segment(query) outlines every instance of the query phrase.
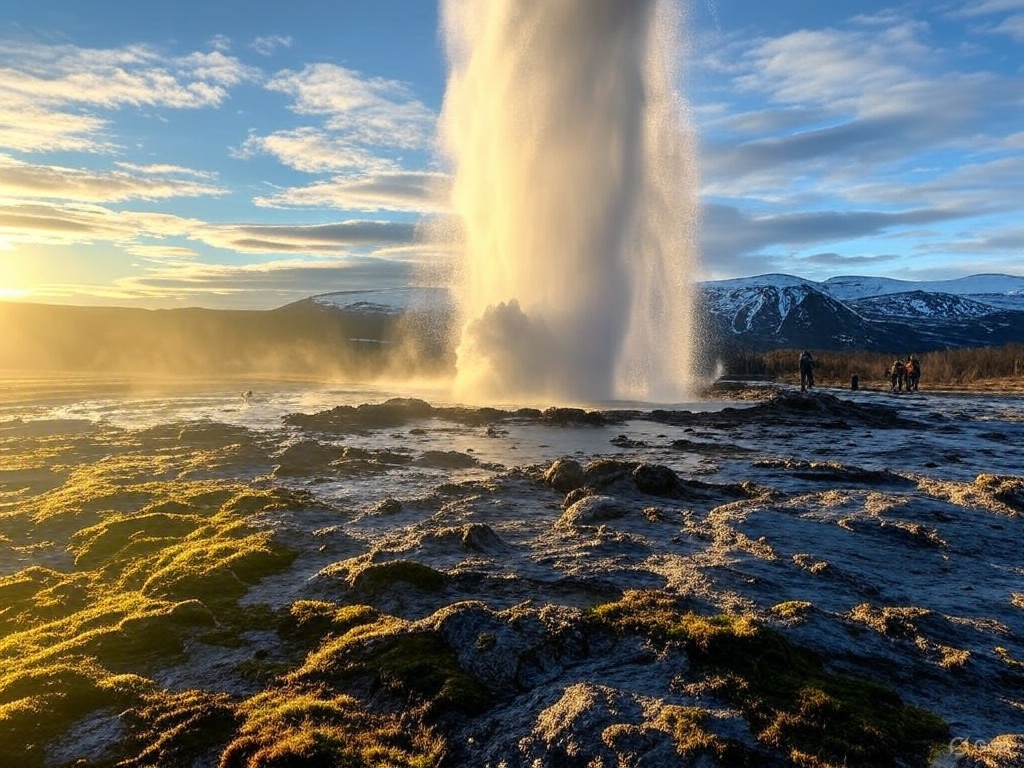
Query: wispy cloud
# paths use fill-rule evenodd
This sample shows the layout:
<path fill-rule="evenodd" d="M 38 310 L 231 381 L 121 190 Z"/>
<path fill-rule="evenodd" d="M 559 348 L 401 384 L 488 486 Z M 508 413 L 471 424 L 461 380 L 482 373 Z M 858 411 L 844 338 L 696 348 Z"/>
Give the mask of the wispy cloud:
<path fill-rule="evenodd" d="M 151 164 L 143 165 L 123 161 L 119 161 L 114 164 L 125 171 L 149 175 L 179 175 L 212 180 L 218 176 L 213 172 L 176 165 L 168 164 Z"/>
<path fill-rule="evenodd" d="M 42 45 L 5 41 L 0 70 L 0 93 L 17 98 L 31 97 L 36 103 L 89 105 L 110 108 L 126 106 L 162 106 L 174 108 L 191 108 L 219 106 L 227 96 L 228 88 L 244 81 L 258 78 L 258 71 L 244 65 L 239 60 L 220 51 L 190 53 L 183 56 L 166 56 L 151 46 L 135 45 L 117 49 L 95 49 L 64 45 Z"/>
<path fill-rule="evenodd" d="M 214 224 L 196 219 L 141 211 L 116 211 L 97 205 L 14 201 L 0 199 L 0 241 L 9 243 L 74 245 L 106 242 L 124 247 L 135 247 L 146 244 L 147 239 L 179 238 L 240 254 L 299 254 L 315 256 L 346 254 L 356 248 L 372 253 L 375 249 L 411 245 L 417 241 L 415 224 L 408 222 L 352 220 L 304 225 Z"/>
<path fill-rule="evenodd" d="M 229 190 L 209 182 L 210 176 L 204 172 L 169 166 L 150 166 L 146 168 L 123 163 L 122 169 L 103 172 L 49 165 L 30 164 L 0 153 L 0 197 L 28 199 L 43 199 L 98 203 L 106 203 L 137 199 L 151 200 L 168 198 L 225 195 Z"/>
<path fill-rule="evenodd" d="M 198 255 L 196 251 L 192 249 L 178 246 L 148 245 L 134 244 L 126 247 L 125 252 L 147 260 L 163 263 L 168 262 L 190 261 L 196 259 Z"/>
<path fill-rule="evenodd" d="M 946 234 L 920 233 L 925 247 L 948 240 L 951 223 L 1019 209 L 1018 190 L 1024 167 L 1017 148 L 1020 121 L 1009 119 L 1024 102 L 1024 81 L 1017 75 L 968 68 L 979 59 L 933 43 L 931 27 L 919 20 L 905 18 L 905 11 L 858 16 L 838 27 L 800 30 L 773 38 L 729 42 L 730 57 L 720 69 L 728 85 L 714 90 L 716 109 L 697 113 L 703 122 L 701 151 L 702 191 L 706 200 L 702 241 L 703 252 L 714 270 L 749 275 L 751 265 L 787 265 L 791 268 L 872 268 L 895 259 L 892 240 L 926 224 L 940 227 Z M 962 14 L 981 15 L 1021 8 L 1024 0 L 992 1 L 969 5 Z M 807 253 L 808 249 L 841 243 L 844 248 Z"/>
<path fill-rule="evenodd" d="M 78 245 L 102 242 L 114 244 L 130 244 L 145 238 L 185 237 L 202 225 L 201 221 L 160 213 L 115 211 L 98 205 L 78 204 L 59 204 L 40 201 L 33 202 L 0 199 L 0 242 L 31 244 Z"/>
<path fill-rule="evenodd" d="M 123 295 L 137 299 L 143 297 L 162 304 L 215 302 L 220 305 L 242 307 L 265 306 L 269 298 L 278 305 L 319 294 L 343 290 L 396 287 L 406 285 L 413 274 L 413 267 L 407 262 L 354 257 L 344 259 L 287 261 L 242 265 L 186 264 L 171 264 L 116 281 L 117 290 Z"/>
<path fill-rule="evenodd" d="M 1016 14 L 1007 18 L 992 28 L 994 32 L 1008 35 L 1014 40 L 1020 42 L 1024 42 L 1024 13 L 1020 14 Z"/>
<path fill-rule="evenodd" d="M 1009 11 L 1024 11 L 1024 0 L 973 0 L 947 13 L 948 18 L 956 18 L 975 17 L 1002 13 Z"/>
<path fill-rule="evenodd" d="M 248 307 L 265 307 L 328 291 L 404 285 L 413 276 L 416 265 L 433 253 L 429 245 L 419 246 L 414 224 L 382 221 L 350 221 L 310 225 L 215 224 L 199 220 L 154 213 L 113 211 L 101 206 L 0 201 L 0 248 L 25 244 L 49 246 L 52 250 L 39 255 L 34 262 L 40 276 L 28 296 L 34 300 L 90 302 L 144 303 L 151 306 L 172 306 L 180 303 Z M 75 284 L 61 278 L 62 268 L 45 266 L 49 258 L 88 260 L 96 257 L 78 248 L 103 246 L 109 256 L 118 252 L 137 259 L 132 270 L 108 284 Z M 239 263 L 213 263 L 210 258 L 220 250 L 246 259 Z"/>
<path fill-rule="evenodd" d="M 304 127 L 291 130 L 275 132 L 265 136 L 250 135 L 235 155 L 239 158 L 250 158 L 259 153 L 264 153 L 274 156 L 286 166 L 308 173 L 347 171 L 367 172 L 391 169 L 396 165 L 394 161 L 379 155 L 370 149 L 355 142 L 350 137 L 334 134 L 314 127 Z"/>
<path fill-rule="evenodd" d="M 392 80 L 365 77 L 356 71 L 330 64 L 313 64 L 299 72 L 283 71 L 268 81 L 266 86 L 269 90 L 285 94 L 292 98 L 291 110 L 298 115 L 321 118 L 322 124 L 250 136 L 239 150 L 240 156 L 251 156 L 258 151 L 270 154 L 289 167 L 308 173 L 343 172 L 362 174 L 398 169 L 395 152 L 413 149 L 422 150 L 432 145 L 435 117 L 432 110 L 412 96 L 405 84 Z"/>
<path fill-rule="evenodd" d="M 354 248 L 401 245 L 414 242 L 416 236 L 414 223 L 383 221 L 344 221 L 339 223 L 304 225 L 259 225 L 255 224 L 205 225 L 194 230 L 192 236 L 210 245 L 242 253 L 274 254 L 291 253 L 314 254 L 331 254 L 344 253 Z"/>
<path fill-rule="evenodd" d="M 152 46 L 134 45 L 116 49 L 83 48 L 71 45 L 51 45 L 7 39 L 0 41 L 0 148 L 24 152 L 61 150 L 111 152 L 117 143 L 103 132 L 109 127 L 109 119 L 85 110 L 94 109 L 116 110 L 127 107 L 158 107 L 189 109 L 221 106 L 233 86 L 261 78 L 260 72 L 221 51 L 194 52 L 181 56 L 167 56 Z"/>
<path fill-rule="evenodd" d="M 732 206 L 711 204 L 704 207 L 703 218 L 708 225 L 705 231 L 705 246 L 717 251 L 730 251 L 738 254 L 754 252 L 778 245 L 806 245 L 842 241 L 876 235 L 896 227 L 937 223 L 961 217 L 962 212 L 936 209 L 918 209 L 898 212 L 862 211 L 810 211 L 763 215 L 752 215 Z"/>
<path fill-rule="evenodd" d="M 326 207 L 367 212 L 384 211 L 423 213 L 446 212 L 450 178 L 444 174 L 429 172 L 393 172 L 349 177 L 339 177 L 305 187 L 291 188 L 273 195 L 257 197 L 253 202 L 262 207 Z"/>
<path fill-rule="evenodd" d="M 22 152 L 112 152 L 116 144 L 104 134 L 108 124 L 106 120 L 94 115 L 75 114 L 57 109 L 48 109 L 32 103 L 26 96 L 8 93 L 3 99 L 3 89 L 0 85 L 0 148 Z"/>
<path fill-rule="evenodd" d="M 292 108 L 299 115 L 324 115 L 327 129 L 343 134 L 351 140 L 364 145 L 403 148 L 423 148 L 429 146 L 432 138 L 435 119 L 434 113 L 419 100 L 413 97 L 405 84 L 394 80 L 364 76 L 359 72 L 330 64 L 313 64 L 299 72 L 283 71 L 267 82 L 267 88 L 291 96 L 294 100 Z"/>
<path fill-rule="evenodd" d="M 250 45 L 252 49 L 261 55 L 267 56 L 271 55 L 280 48 L 290 48 L 293 41 L 291 36 L 275 35 L 256 37 Z"/>

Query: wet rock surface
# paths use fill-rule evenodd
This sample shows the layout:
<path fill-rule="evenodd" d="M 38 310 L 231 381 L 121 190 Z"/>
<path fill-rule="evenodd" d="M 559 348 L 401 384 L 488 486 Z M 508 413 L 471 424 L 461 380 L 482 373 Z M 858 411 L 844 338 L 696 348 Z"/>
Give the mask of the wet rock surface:
<path fill-rule="evenodd" d="M 240 408 L 221 418 L 128 426 L 71 418 L 0 421 L 0 660 L 0 734 L 23 765 L 257 765 L 285 749 L 333 749 L 324 758 L 356 765 L 385 750 L 394 765 L 489 766 L 892 765 L 1020 766 L 1024 674 L 1024 418 L 998 398 L 937 398 L 745 389 L 716 410 L 473 409 L 399 398 L 245 422 Z"/>

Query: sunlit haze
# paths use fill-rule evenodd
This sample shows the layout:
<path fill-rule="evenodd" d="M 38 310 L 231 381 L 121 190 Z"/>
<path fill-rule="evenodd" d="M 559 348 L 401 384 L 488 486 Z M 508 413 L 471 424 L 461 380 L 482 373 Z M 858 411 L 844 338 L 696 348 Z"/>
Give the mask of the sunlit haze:
<path fill-rule="evenodd" d="M 0 10 L 0 299 L 155 307 L 275 307 L 320 292 L 406 285 L 450 255 L 421 243 L 417 222 L 446 208 L 432 192 L 447 187 L 449 168 L 436 148 L 448 66 L 437 3 L 387 0 L 371 3 L 183 2 L 126 6 L 118 3 L 8 0 Z M 691 37 L 674 85 L 686 97 L 694 125 L 700 178 L 702 279 L 782 272 L 820 280 L 845 273 L 934 280 L 981 272 L 1024 274 L 1021 180 L 1024 175 L 1024 78 L 1019 51 L 1024 40 L 1024 0 L 955 0 L 949 3 L 745 3 L 701 0 L 678 4 Z M 523 184 L 546 185 L 541 169 Z"/>

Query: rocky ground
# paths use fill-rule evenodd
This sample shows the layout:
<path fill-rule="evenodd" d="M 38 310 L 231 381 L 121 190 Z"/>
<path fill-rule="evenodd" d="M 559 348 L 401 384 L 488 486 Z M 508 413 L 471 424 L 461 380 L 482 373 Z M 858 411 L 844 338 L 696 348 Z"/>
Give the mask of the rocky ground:
<path fill-rule="evenodd" d="M 732 385 L 709 395 L 720 402 L 687 409 L 472 409 L 407 398 L 334 406 L 260 390 L 245 404 L 225 398 L 65 399 L 57 406 L 17 402 L 3 410 L 0 439 L 0 742 L 13 766 L 732 766 L 1021 766 L 1024 762 L 1024 419 L 1017 399 L 995 396 L 829 392 Z"/>

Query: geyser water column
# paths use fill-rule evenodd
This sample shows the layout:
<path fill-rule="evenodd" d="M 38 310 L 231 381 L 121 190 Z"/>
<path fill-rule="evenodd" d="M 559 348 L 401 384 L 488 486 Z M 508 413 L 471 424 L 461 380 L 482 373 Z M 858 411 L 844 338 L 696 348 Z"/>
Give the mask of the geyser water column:
<path fill-rule="evenodd" d="M 621 398 L 666 401 L 685 399 L 690 381 L 691 297 L 688 282 L 695 261 L 696 189 L 691 136 L 675 86 L 681 45 L 678 7 L 664 0 L 442 0 L 443 26 L 450 72 L 441 120 L 441 152 L 453 171 L 452 206 L 460 222 L 462 256 L 453 290 L 460 315 L 455 394 L 464 401 L 528 400 L 579 402 Z"/>

